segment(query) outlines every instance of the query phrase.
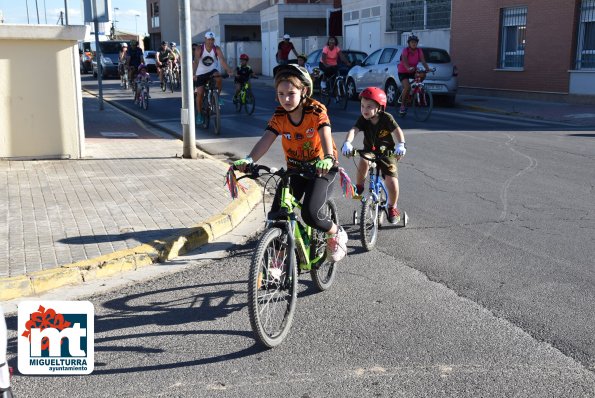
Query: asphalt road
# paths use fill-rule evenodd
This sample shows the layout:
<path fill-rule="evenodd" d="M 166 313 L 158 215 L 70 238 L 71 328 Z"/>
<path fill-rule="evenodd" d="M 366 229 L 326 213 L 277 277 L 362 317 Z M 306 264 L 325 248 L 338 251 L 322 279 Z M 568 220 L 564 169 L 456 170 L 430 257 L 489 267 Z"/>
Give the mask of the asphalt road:
<path fill-rule="evenodd" d="M 178 260 L 189 268 L 160 278 L 136 283 L 92 296 L 97 311 L 96 370 L 91 377 L 16 378 L 15 385 L 26 397 L 49 391 L 72 391 L 74 396 L 259 396 L 263 395 L 313 397 L 335 396 L 440 397 L 595 397 L 595 266 L 595 187 L 595 131 L 563 124 L 478 113 L 456 108 L 438 108 L 427 123 L 419 123 L 407 118 L 400 121 L 406 136 L 409 152 L 399 165 L 401 190 L 399 206 L 411 216 L 407 228 L 382 228 L 377 249 L 366 254 L 360 246 L 358 229 L 350 224 L 353 211 L 359 208 L 357 201 L 338 198 L 341 219 L 348 231 L 350 254 L 342 263 L 336 284 L 326 293 L 316 294 L 308 276 L 303 279 L 294 326 L 285 344 L 267 352 L 254 346 L 246 308 L 247 265 L 255 243 L 249 240 L 218 261 L 187 259 Z M 227 100 L 221 138 L 208 131 L 197 131 L 198 144 L 210 152 L 242 157 L 260 136 L 274 106 L 272 89 L 255 87 L 257 108 L 253 116 L 237 116 Z M 353 101 L 346 112 L 329 107 L 335 140 L 339 146 L 358 113 L 358 105 Z M 163 101 L 149 110 L 155 122 L 175 120 L 180 105 L 156 92 L 154 102 Z M 282 165 L 280 144 L 263 159 L 263 163 Z M 263 224 L 255 219 L 245 228 L 253 232 Z M 354 175 L 353 162 L 342 158 L 343 165 Z"/>

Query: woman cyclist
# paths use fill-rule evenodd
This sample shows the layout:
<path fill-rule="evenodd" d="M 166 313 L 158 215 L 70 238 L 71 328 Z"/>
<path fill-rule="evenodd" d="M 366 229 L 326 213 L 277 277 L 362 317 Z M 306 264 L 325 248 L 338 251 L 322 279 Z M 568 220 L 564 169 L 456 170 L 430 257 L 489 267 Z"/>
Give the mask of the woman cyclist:
<path fill-rule="evenodd" d="M 321 90 L 326 90 L 326 80 L 330 77 L 339 73 L 339 58 L 347 65 L 351 67 L 351 63 L 341 50 L 337 43 L 337 38 L 334 36 L 330 36 L 325 47 L 323 48 L 319 65 L 320 70 L 323 72 L 321 83 Z"/>
<path fill-rule="evenodd" d="M 299 201 L 303 196 L 303 206 L 301 215 L 304 222 L 316 229 L 327 233 L 327 257 L 334 262 L 340 261 L 346 254 L 347 235 L 343 228 L 334 223 L 330 218 L 319 217 L 337 178 L 337 150 L 331 134 L 330 122 L 324 105 L 311 98 L 313 90 L 313 83 L 306 69 L 294 64 L 278 65 L 273 71 L 277 98 L 281 106 L 277 107 L 267 126 L 263 135 L 244 159 L 237 160 L 234 164 L 240 171 L 245 172 L 249 164 L 264 156 L 278 136 L 281 136 L 282 144 L 288 168 L 295 168 L 305 163 L 315 164 L 317 176 L 311 179 L 295 176 L 291 180 L 291 192 Z M 270 213 L 278 212 L 280 208 L 280 192 L 277 191 Z"/>
<path fill-rule="evenodd" d="M 410 86 L 410 79 L 414 79 L 416 70 L 418 63 L 422 63 L 426 71 L 430 71 L 430 68 L 426 62 L 423 52 L 418 46 L 419 40 L 416 35 L 409 36 L 407 41 L 408 45 L 402 52 L 400 61 L 398 65 L 398 77 L 401 83 L 403 95 L 402 96 L 402 101 L 399 113 L 402 117 L 406 114 L 407 110 L 406 104 L 409 100 Z"/>

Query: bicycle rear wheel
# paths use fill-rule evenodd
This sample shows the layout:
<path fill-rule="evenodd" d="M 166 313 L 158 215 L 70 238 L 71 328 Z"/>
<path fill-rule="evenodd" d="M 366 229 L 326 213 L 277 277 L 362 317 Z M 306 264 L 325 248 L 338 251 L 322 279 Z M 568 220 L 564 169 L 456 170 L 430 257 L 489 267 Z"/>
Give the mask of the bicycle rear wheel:
<path fill-rule="evenodd" d="M 252 329 L 258 342 L 266 347 L 271 348 L 280 345 L 289 332 L 295 312 L 297 297 L 297 266 L 294 261 L 290 264 L 288 237 L 287 233 L 279 228 L 271 228 L 265 232 L 258 245 L 251 262 L 249 275 L 248 298 L 249 316 Z"/>
<path fill-rule="evenodd" d="M 254 112 L 255 106 L 255 99 L 253 94 L 251 90 L 249 88 L 246 92 L 245 97 L 245 101 L 244 108 L 247 114 L 250 115 Z"/>
<path fill-rule="evenodd" d="M 221 113 L 220 115 L 219 95 L 216 89 L 213 89 L 210 94 L 210 101 L 211 115 L 213 118 L 213 122 L 215 134 L 218 135 L 220 134 L 220 125 L 221 119 L 220 121 Z"/>
<path fill-rule="evenodd" d="M 431 92 L 427 90 L 423 89 L 414 94 L 412 100 L 412 104 L 414 112 L 414 116 L 417 121 L 424 121 L 428 119 L 432 111 L 433 107 L 433 97 Z"/>
<path fill-rule="evenodd" d="M 373 197 L 371 194 L 362 204 L 361 211 L 360 224 L 361 242 L 365 250 L 369 251 L 373 249 L 377 241 L 379 222 L 379 203 L 375 202 Z"/>
<path fill-rule="evenodd" d="M 331 286 L 335 278 L 336 272 L 335 263 L 326 259 L 326 249 L 327 245 L 326 238 L 326 233 L 316 230 L 313 233 L 313 241 L 311 247 L 314 251 L 313 257 L 322 256 L 320 261 L 313 265 L 311 272 L 312 279 L 319 291 L 325 291 Z M 329 200 L 326 202 L 324 218 L 328 216 L 332 219 L 335 224 L 339 225 L 336 205 L 333 200 Z"/>

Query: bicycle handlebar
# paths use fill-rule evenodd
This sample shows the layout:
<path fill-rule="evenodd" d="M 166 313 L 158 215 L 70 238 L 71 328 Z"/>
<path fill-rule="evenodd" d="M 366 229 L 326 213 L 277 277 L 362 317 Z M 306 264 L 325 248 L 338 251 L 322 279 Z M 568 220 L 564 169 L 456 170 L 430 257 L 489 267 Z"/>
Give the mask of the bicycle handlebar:
<path fill-rule="evenodd" d="M 364 159 L 369 161 L 376 162 L 386 158 L 392 158 L 394 157 L 398 159 L 401 157 L 396 155 L 394 151 L 381 151 L 383 152 L 375 151 L 368 151 L 361 149 L 354 149 L 351 156 L 359 156 Z M 364 154 L 372 153 L 373 157 L 369 157 Z"/>
<path fill-rule="evenodd" d="M 314 164 L 304 163 L 298 168 L 289 168 L 287 169 L 283 168 L 279 169 L 258 164 L 253 163 L 247 165 L 248 169 L 246 174 L 238 178 L 238 180 L 245 178 L 256 179 L 263 175 L 268 174 L 275 175 L 282 178 L 298 175 L 308 178 L 313 178 L 317 176 L 316 167 Z M 232 166 L 233 170 L 238 170 L 237 166 Z M 337 166 L 330 169 L 333 170 L 338 170 Z M 264 174 L 260 172 L 264 170 Z"/>

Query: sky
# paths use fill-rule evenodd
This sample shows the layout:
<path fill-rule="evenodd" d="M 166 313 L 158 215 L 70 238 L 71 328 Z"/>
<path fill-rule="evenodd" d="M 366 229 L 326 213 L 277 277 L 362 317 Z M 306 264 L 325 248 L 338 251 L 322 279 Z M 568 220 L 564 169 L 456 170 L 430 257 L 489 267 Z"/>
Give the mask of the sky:
<path fill-rule="evenodd" d="M 66 2 L 68 5 L 68 15 L 70 24 L 83 24 L 83 19 L 84 15 L 82 5 L 82 0 L 0 0 L 0 11 L 6 24 L 27 24 L 27 6 L 29 13 L 29 24 L 37 24 L 37 12 L 39 12 L 39 23 L 42 24 L 54 25 L 58 24 L 60 11 L 64 11 Z M 116 29 L 132 33 L 137 33 L 142 35 L 147 33 L 146 4 L 146 0 L 111 0 L 112 12 L 114 8 L 119 8 L 115 11 Z"/>

